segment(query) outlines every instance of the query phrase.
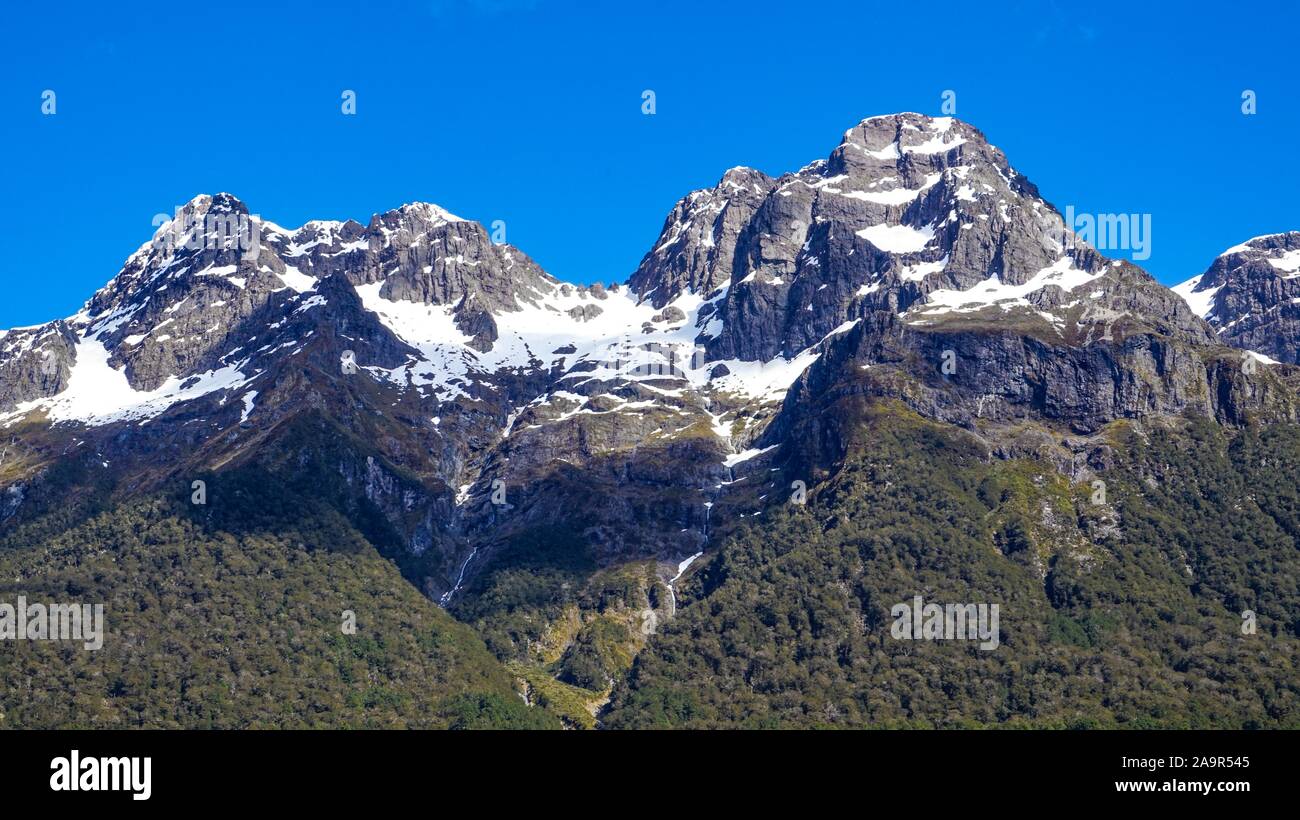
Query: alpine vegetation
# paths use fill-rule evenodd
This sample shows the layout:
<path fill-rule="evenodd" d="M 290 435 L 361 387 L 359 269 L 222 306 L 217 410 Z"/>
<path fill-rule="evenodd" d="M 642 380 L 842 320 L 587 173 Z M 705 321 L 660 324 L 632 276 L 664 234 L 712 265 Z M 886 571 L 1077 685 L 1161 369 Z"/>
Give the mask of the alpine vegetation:
<path fill-rule="evenodd" d="M 82 640 L 104 651 L 74 653 L 39 638 L 0 656 L 0 710 L 5 726 L 187 727 L 1299 727 L 1300 474 L 1300 232 L 1249 238 L 1173 291 L 1132 262 L 1105 255 L 1116 244 L 1140 261 L 1151 250 L 1150 214 L 1062 215 L 978 128 L 954 117 L 903 113 L 868 117 L 845 130 L 822 157 L 779 175 L 737 166 L 675 202 L 639 263 L 621 281 L 578 285 L 560 280 L 507 240 L 504 220 L 490 229 L 429 202 L 412 202 L 363 219 L 276 225 L 230 193 L 200 194 L 160 223 L 73 315 L 0 336 L 0 588 L 20 601 L 65 594 L 104 603 L 79 615 Z M 0 610 L 0 628 L 16 639 L 77 626 L 70 609 L 33 618 L 25 604 Z M 662 123 L 670 106 L 647 89 L 639 124 Z M 66 700 L 25 696 L 37 682 Z M 356 115 L 356 94 L 343 91 L 342 114 Z"/>

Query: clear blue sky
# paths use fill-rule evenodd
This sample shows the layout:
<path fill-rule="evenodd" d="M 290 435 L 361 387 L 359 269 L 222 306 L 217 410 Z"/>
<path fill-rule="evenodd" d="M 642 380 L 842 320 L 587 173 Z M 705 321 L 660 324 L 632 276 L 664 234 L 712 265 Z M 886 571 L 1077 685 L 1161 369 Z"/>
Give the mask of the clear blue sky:
<path fill-rule="evenodd" d="M 563 280 L 623 281 L 650 247 L 670 206 L 689 190 L 713 184 L 730 166 L 746 164 L 776 175 L 828 154 L 845 130 L 866 116 L 908 110 L 938 114 L 944 89 L 957 92 L 957 115 L 981 128 L 1059 209 L 1153 214 L 1153 243 L 1147 269 L 1169 284 L 1201 271 L 1223 249 L 1257 234 L 1300 228 L 1300 98 L 1296 40 L 1300 13 L 1286 3 L 1097 3 L 677 2 L 572 3 L 555 0 L 476 0 L 165 4 L 147 12 L 107 4 L 17 3 L 6 6 L 0 33 L 0 186 L 0 328 L 71 315 L 152 232 L 151 219 L 202 192 L 232 191 L 263 217 L 292 228 L 311 218 L 358 218 L 420 199 L 481 222 L 506 219 L 509 239 Z M 343 89 L 358 93 L 357 116 L 339 113 Z M 1258 114 L 1241 114 L 1242 90 L 1258 93 Z M 644 88 L 658 95 L 655 116 L 640 113 Z M 40 113 L 45 88 L 57 92 L 57 114 Z"/>

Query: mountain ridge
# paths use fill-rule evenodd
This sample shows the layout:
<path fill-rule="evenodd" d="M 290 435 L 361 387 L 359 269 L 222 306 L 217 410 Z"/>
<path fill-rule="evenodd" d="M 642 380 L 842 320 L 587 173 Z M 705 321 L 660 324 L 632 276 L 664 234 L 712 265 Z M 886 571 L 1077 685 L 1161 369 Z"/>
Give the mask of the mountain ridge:
<path fill-rule="evenodd" d="M 1211 323 L 1219 337 L 1236 347 L 1253 350 L 1267 357 L 1291 364 L 1300 362 L 1300 230 L 1255 237 L 1224 251 L 1205 272 L 1172 288 L 1185 299 L 1193 310 Z"/>
<path fill-rule="evenodd" d="M 499 660 L 524 670 L 532 688 L 550 677 L 629 707 L 616 691 L 644 649 L 694 601 L 700 577 L 717 589 L 717 551 L 804 502 L 837 516 L 833 498 L 864 491 L 847 477 L 863 467 L 864 440 L 884 422 L 913 432 L 934 425 L 963 442 L 925 460 L 926 469 L 960 450 L 967 475 L 1014 483 L 1027 471 L 1053 492 L 992 499 L 954 487 L 953 504 L 985 503 L 996 559 L 1019 574 L 1017 595 L 1047 595 L 1056 563 L 1124 555 L 1108 538 L 1125 522 L 1072 512 L 1071 491 L 1111 476 L 1130 445 L 1116 431 L 1152 436 L 1199 418 L 1233 434 L 1300 418 L 1297 370 L 1246 348 L 1196 311 L 1197 298 L 1163 287 L 1137 265 L 1107 258 L 1068 232 L 1060 214 L 976 128 L 955 118 L 899 114 L 868 118 L 846 131 L 829 156 L 775 178 L 749 168 L 729 168 L 714 187 L 690 192 L 670 209 L 658 238 L 623 284 L 576 286 L 553 277 L 514 246 L 495 243 L 485 228 L 430 203 L 410 203 L 360 221 L 310 221 L 292 230 L 261 220 L 230 194 L 200 195 L 184 205 L 74 317 L 0 335 L 0 430 L 15 446 L 0 463 L 0 522 L 18 528 L 120 508 L 206 482 L 222 516 L 246 502 L 220 489 L 246 474 L 318 499 L 322 516 L 338 515 L 425 596 L 475 628 Z M 1276 250 L 1255 239 L 1245 261 L 1265 273 Z"/>
<path fill-rule="evenodd" d="M 848 130 L 828 158 L 775 178 L 741 166 L 724 172 L 717 186 L 683 196 L 667 217 L 658 240 L 623 285 L 578 287 L 559 281 L 511 246 L 492 242 L 485 228 L 430 203 L 410 203 L 359 221 L 310 221 L 293 230 L 254 218 L 232 194 L 199 195 L 177 211 L 73 317 L 0 337 L 0 426 L 43 417 L 56 425 L 150 425 L 190 405 L 210 408 L 180 422 L 250 438 L 308 406 L 355 418 L 342 377 L 346 359 L 392 399 L 365 399 L 404 409 L 405 425 L 439 445 L 415 444 L 409 433 L 390 432 L 385 457 L 433 483 L 433 504 L 455 519 L 473 510 L 494 521 L 482 503 L 496 481 L 530 487 L 565 462 L 581 469 L 610 457 L 637 459 L 641 449 L 692 451 L 688 481 L 658 488 L 679 497 L 661 527 L 667 555 L 693 555 L 721 488 L 774 456 L 789 396 L 824 381 L 816 365 L 841 347 L 870 366 L 901 367 L 902 384 L 871 387 L 928 414 L 973 428 L 984 416 L 1016 418 L 1046 400 L 1066 423 L 1087 431 L 1117 416 L 1222 405 L 1225 387 L 1175 350 L 1219 343 L 1214 329 L 1136 266 L 1106 259 L 1082 242 L 1068 241 L 1061 216 L 977 129 L 958 119 L 907 113 L 869 117 Z M 1084 398 L 1111 378 L 1092 341 L 1150 334 L 1177 344 L 1130 350 L 1149 379 L 1180 382 L 1163 405 L 1135 393 L 1105 406 Z M 1012 324 L 1045 347 L 1026 358 L 1012 335 L 1005 367 L 982 371 L 990 383 L 961 388 L 961 376 L 936 391 L 925 373 L 946 354 L 973 363 L 989 355 L 983 334 Z M 1055 367 L 1032 363 L 1054 349 L 1078 371 L 1057 383 L 1073 386 L 1100 375 L 1100 385 L 1054 399 L 1035 384 Z M 427 583 L 445 595 L 475 549 L 468 547 Z M 290 397 L 275 382 L 320 385 Z M 297 362 L 313 377 L 288 376 Z M 684 491 L 703 497 L 685 506 Z"/>

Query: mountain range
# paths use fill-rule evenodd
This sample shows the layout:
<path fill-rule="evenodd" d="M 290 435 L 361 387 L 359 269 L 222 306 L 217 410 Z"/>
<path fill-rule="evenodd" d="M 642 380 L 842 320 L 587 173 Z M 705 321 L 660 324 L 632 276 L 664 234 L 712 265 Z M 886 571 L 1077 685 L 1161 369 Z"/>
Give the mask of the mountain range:
<path fill-rule="evenodd" d="M 674 205 L 654 244 L 625 282 L 580 286 L 562 282 L 479 224 L 419 202 L 358 222 L 312 221 L 292 231 L 262 219 L 231 194 L 199 195 L 177 211 L 72 318 L 0 333 L 0 593 L 104 600 L 110 629 L 99 653 L 28 643 L 0 656 L 0 726 L 92 726 L 1230 726 L 1300 726 L 1300 495 L 1287 479 L 1300 463 L 1300 231 L 1249 239 L 1173 290 L 1072 235 L 1058 210 L 972 125 L 911 113 L 869 118 L 849 129 L 829 156 L 779 177 L 740 167 Z M 891 640 L 890 610 L 915 597 L 1001 606 L 998 649 Z"/>

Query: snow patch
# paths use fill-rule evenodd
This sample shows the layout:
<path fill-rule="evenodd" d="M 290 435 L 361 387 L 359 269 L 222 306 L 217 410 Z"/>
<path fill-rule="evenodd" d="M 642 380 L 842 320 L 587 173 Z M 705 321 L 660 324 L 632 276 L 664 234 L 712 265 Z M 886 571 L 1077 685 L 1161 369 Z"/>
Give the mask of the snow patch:
<path fill-rule="evenodd" d="M 934 229 L 928 225 L 920 229 L 905 225 L 880 224 L 856 231 L 856 235 L 870 242 L 876 247 L 888 253 L 910 253 L 920 251 L 930 243 L 935 237 Z"/>
<path fill-rule="evenodd" d="M 252 380 L 238 369 L 246 361 L 182 379 L 172 375 L 154 391 L 139 391 L 130 386 L 124 370 L 114 369 L 109 362 L 111 354 L 96 336 L 81 340 L 76 346 L 75 359 L 66 388 L 57 395 L 19 404 L 11 416 L 24 415 L 32 410 L 45 409 L 51 422 L 76 421 L 95 426 L 126 420 L 148 420 L 161 414 L 175 404 L 194 399 L 218 390 L 240 388 Z"/>
<path fill-rule="evenodd" d="M 951 312 L 971 312 L 995 305 L 1005 310 L 1018 306 L 1029 306 L 1026 297 L 1047 286 L 1055 285 L 1068 292 L 1095 280 L 1103 274 L 1087 272 L 1074 267 L 1073 258 L 1063 257 L 1052 265 L 1045 268 L 1025 283 L 1017 285 L 1002 282 L 997 274 L 967 290 L 939 289 L 928 294 L 927 302 L 914 310 L 921 314 L 927 316 Z"/>
<path fill-rule="evenodd" d="M 1223 286 L 1197 290 L 1203 279 L 1203 275 L 1198 275 L 1172 288 L 1173 292 L 1181 297 L 1188 305 L 1194 313 L 1204 319 L 1209 319 L 1214 307 L 1215 298 Z"/>
<path fill-rule="evenodd" d="M 762 449 L 749 449 L 739 453 L 729 455 L 723 460 L 723 465 L 728 468 L 733 468 L 739 464 L 743 463 L 763 454 L 778 448 L 780 445 L 773 445 Z"/>

